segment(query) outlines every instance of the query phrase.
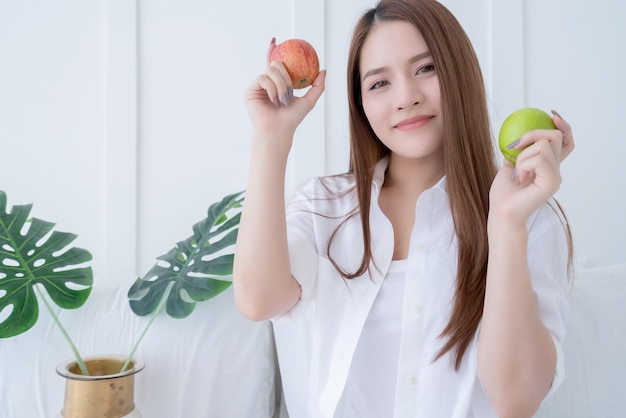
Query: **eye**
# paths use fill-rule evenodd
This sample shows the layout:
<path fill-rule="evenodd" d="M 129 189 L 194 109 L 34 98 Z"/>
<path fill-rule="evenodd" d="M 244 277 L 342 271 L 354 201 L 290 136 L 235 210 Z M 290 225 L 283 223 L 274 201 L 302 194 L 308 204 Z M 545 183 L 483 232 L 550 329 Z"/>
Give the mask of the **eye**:
<path fill-rule="evenodd" d="M 416 71 L 416 75 L 425 74 L 435 71 L 435 67 L 434 64 L 431 63 L 420 66 Z"/>
<path fill-rule="evenodd" d="M 388 81 L 384 80 L 379 80 L 370 84 L 368 90 L 374 90 L 380 88 L 389 84 Z"/>

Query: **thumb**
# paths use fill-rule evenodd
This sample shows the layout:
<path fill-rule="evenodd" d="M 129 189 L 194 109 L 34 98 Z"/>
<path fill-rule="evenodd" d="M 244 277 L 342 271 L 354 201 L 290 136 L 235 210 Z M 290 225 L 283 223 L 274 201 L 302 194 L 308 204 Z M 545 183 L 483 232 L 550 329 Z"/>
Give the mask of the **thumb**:
<path fill-rule="evenodd" d="M 319 72 L 310 88 L 302 98 L 306 100 L 310 107 L 312 108 L 318 100 L 323 92 L 325 88 L 325 84 L 326 70 L 323 70 Z"/>

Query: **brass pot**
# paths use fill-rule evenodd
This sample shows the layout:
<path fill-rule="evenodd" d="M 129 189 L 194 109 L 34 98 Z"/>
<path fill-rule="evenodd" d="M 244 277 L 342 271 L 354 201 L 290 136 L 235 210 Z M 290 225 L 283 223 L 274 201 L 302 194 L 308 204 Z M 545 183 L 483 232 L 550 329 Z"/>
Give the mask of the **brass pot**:
<path fill-rule="evenodd" d="M 83 376 L 75 360 L 60 364 L 57 368 L 57 373 L 66 379 L 66 384 L 63 408 L 61 414 L 61 418 L 140 418 L 141 416 L 134 403 L 134 380 L 135 374 L 144 368 L 144 364 L 136 360 L 132 361 L 125 372 L 119 373 L 126 359 L 124 356 L 107 355 L 85 359 L 85 363 L 90 376 Z"/>

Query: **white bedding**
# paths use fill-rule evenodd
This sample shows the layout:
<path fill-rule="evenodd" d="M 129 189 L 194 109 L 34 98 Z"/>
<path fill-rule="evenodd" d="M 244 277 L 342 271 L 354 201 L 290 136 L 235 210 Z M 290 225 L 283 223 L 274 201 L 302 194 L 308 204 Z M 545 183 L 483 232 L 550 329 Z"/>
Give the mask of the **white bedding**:
<path fill-rule="evenodd" d="M 566 340 L 564 346 L 566 376 L 562 385 L 553 396 L 545 401 L 537 416 L 543 418 L 621 418 L 626 416 L 626 264 L 621 265 L 577 270 L 573 288 L 570 315 Z"/>
<path fill-rule="evenodd" d="M 272 330 L 269 322 L 253 322 L 245 319 L 235 310 L 232 287 L 216 298 L 197 305 L 195 313 L 184 320 L 174 320 L 164 315 L 156 320 L 136 354 L 147 364 L 136 380 L 136 403 L 145 418 L 268 418 L 276 416 L 280 390 L 276 370 Z M 564 349 L 566 365 L 566 380 L 556 393 L 545 402 L 537 416 L 543 418 L 622 418 L 626 416 L 626 295 L 626 264 L 615 266 L 578 270 L 573 286 L 570 317 Z M 24 335 L 0 341 L 0 418 L 52 418 L 59 413 L 63 403 L 64 380 L 54 372 L 58 364 L 72 358 L 70 350 L 47 313 L 41 310 L 39 323 Z M 148 320 L 136 317 L 130 310 L 126 297 L 126 288 L 95 287 L 86 305 L 76 311 L 60 311 L 60 317 L 84 356 L 103 354 L 126 354 Z"/>
<path fill-rule="evenodd" d="M 273 338 L 270 322 L 250 322 L 235 310 L 232 287 L 211 300 L 198 304 L 191 316 L 181 320 L 173 319 L 164 314 L 154 322 L 139 349 L 136 356 L 145 362 L 145 369 L 136 376 L 135 389 L 135 401 L 144 418 L 238 418 L 271 418 L 274 414 L 277 400 L 275 387 L 276 379 Z M 72 359 L 71 350 L 45 310 L 41 311 L 39 323 L 26 333 L 10 339 L 0 340 L 0 418 L 54 418 L 62 408 L 65 381 L 55 371 L 58 364 Z M 118 289 L 95 287 L 90 298 L 83 307 L 75 311 L 61 311 L 60 317 L 83 356 L 102 354 L 128 354 L 132 344 L 149 319 L 136 317 L 129 308 L 126 296 L 127 289 Z"/>

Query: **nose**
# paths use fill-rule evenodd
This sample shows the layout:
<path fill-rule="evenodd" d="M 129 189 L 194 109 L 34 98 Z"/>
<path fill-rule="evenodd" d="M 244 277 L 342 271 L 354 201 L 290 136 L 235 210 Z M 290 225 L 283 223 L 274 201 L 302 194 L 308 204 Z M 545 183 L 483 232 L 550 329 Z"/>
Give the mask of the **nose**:
<path fill-rule="evenodd" d="M 420 90 L 418 81 L 411 77 L 406 77 L 396 83 L 396 108 L 399 110 L 406 109 L 417 105 L 423 101 L 423 96 L 421 90 Z"/>

